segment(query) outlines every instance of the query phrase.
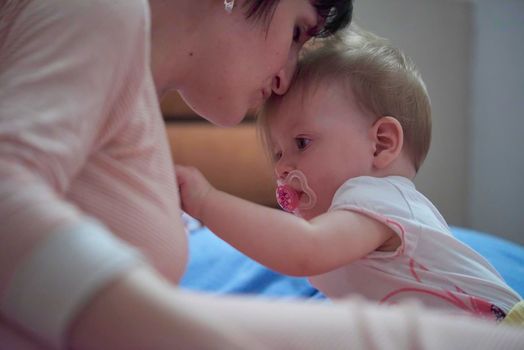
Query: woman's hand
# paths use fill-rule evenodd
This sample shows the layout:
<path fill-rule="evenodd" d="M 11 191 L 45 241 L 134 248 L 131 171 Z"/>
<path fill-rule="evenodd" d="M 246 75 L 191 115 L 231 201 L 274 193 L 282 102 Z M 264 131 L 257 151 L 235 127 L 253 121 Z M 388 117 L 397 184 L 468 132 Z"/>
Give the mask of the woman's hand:
<path fill-rule="evenodd" d="M 207 195 L 215 189 L 197 168 L 188 166 L 175 165 L 175 171 L 179 189 L 182 209 L 190 215 L 198 219 L 201 219 L 200 214 Z"/>

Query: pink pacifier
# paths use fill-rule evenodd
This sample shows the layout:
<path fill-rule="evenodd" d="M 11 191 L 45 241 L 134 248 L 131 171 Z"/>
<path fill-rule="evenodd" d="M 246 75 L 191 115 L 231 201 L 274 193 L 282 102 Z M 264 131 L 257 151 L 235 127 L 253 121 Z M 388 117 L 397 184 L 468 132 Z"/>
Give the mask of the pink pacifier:
<path fill-rule="evenodd" d="M 288 212 L 290 212 L 298 215 L 299 210 L 311 209 L 316 204 L 316 196 L 312 189 L 308 185 L 305 175 L 300 170 L 294 170 L 289 173 L 285 179 L 277 181 L 277 185 L 276 193 L 277 201 L 281 208 Z"/>

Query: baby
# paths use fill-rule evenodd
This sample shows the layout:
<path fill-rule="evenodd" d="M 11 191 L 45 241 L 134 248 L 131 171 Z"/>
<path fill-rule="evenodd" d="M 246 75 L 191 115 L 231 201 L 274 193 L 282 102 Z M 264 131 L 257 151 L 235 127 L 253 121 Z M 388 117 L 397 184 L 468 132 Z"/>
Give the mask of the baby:
<path fill-rule="evenodd" d="M 412 182 L 429 149 L 431 129 L 430 103 L 424 83 L 410 59 L 383 39 L 355 27 L 344 39 L 332 41 L 304 56 L 289 91 L 284 97 L 275 96 L 268 100 L 259 116 L 261 134 L 272 155 L 278 185 L 277 198 L 282 208 L 295 215 L 242 200 L 213 188 L 196 169 L 177 166 L 176 171 L 181 193 L 183 209 L 206 224 L 213 232 L 247 255 L 270 268 L 288 275 L 308 276 L 311 283 L 331 299 L 357 294 L 380 303 L 397 303 L 406 299 L 416 299 L 430 307 L 455 311 L 465 311 L 478 316 L 500 321 L 521 298 L 503 280 L 494 268 L 477 253 L 453 237 L 444 219 L 432 203 L 417 190 Z"/>

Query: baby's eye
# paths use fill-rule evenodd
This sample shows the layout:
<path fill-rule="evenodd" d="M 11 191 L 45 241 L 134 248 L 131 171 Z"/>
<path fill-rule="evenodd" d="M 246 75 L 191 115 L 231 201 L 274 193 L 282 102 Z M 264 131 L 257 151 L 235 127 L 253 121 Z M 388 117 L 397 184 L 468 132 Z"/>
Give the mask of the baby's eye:
<path fill-rule="evenodd" d="M 308 147 L 311 142 L 311 140 L 307 138 L 303 137 L 296 137 L 295 140 L 296 145 L 299 150 L 302 150 Z"/>

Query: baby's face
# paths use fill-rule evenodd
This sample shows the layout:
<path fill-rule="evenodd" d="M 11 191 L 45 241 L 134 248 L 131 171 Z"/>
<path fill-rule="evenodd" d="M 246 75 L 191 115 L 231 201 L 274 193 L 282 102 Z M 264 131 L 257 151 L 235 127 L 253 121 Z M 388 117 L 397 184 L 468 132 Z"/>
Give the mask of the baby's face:
<path fill-rule="evenodd" d="M 334 83 L 329 86 L 319 86 L 316 90 L 305 96 L 301 95 L 302 89 L 295 89 L 285 96 L 269 119 L 269 134 L 272 146 L 276 178 L 283 179 L 293 170 L 300 170 L 305 176 L 309 187 L 313 190 L 317 197 L 316 205 L 310 209 L 300 211 L 300 215 L 308 220 L 327 211 L 337 189 L 347 180 L 354 177 L 372 174 L 372 167 L 374 148 L 371 131 L 373 119 L 360 109 L 352 95 Z"/>

